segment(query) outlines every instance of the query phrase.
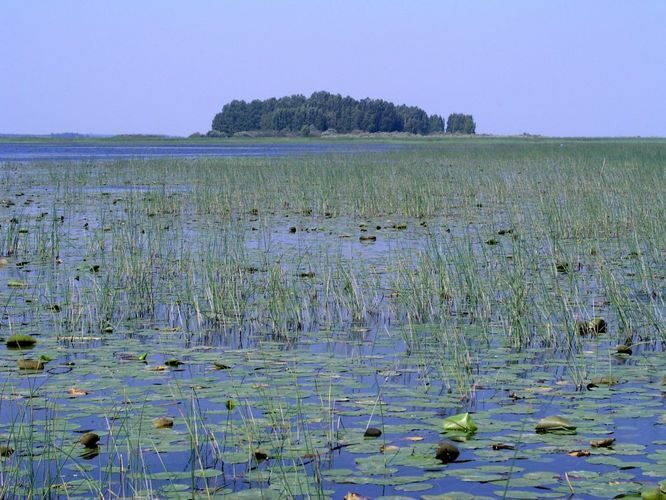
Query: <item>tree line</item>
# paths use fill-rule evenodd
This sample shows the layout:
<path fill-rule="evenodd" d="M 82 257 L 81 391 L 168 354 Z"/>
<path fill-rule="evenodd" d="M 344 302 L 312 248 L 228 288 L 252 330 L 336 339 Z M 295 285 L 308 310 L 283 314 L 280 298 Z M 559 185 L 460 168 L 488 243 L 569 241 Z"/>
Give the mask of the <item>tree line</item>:
<path fill-rule="evenodd" d="M 385 100 L 368 98 L 357 100 L 352 97 L 321 91 L 312 94 L 309 98 L 302 95 L 296 95 L 252 101 L 234 100 L 224 105 L 221 112 L 217 113 L 213 120 L 210 135 L 214 136 L 227 135 L 248 131 L 259 131 L 268 133 L 282 131 L 307 135 L 316 131 L 334 131 L 340 133 L 349 133 L 354 131 L 375 132 L 407 132 L 422 135 L 441 132 L 475 134 L 475 124 L 472 116 L 458 113 L 451 114 L 445 123 L 442 117 L 435 114 L 429 115 L 419 107 L 394 104 Z"/>

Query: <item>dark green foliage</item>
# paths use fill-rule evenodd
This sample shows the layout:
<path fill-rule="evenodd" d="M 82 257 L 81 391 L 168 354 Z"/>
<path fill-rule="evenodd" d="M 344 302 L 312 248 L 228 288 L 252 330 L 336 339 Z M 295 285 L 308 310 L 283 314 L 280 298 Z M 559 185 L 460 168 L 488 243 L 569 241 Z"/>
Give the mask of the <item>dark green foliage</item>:
<path fill-rule="evenodd" d="M 33 337 L 29 335 L 23 334 L 15 334 L 6 339 L 6 346 L 9 348 L 28 348 L 32 347 L 36 344 L 37 340 Z"/>
<path fill-rule="evenodd" d="M 476 125 L 473 119 L 472 115 L 467 115 L 459 113 L 454 113 L 449 116 L 447 121 L 446 132 L 448 133 L 475 134 Z"/>
<path fill-rule="evenodd" d="M 438 115 L 431 115 L 429 118 L 429 133 L 440 133 L 445 131 L 445 126 L 444 121 L 442 117 Z"/>
<path fill-rule="evenodd" d="M 440 133 L 444 131 L 444 121 L 440 115 L 429 115 L 423 110 L 414 106 L 396 105 L 385 100 L 365 98 L 361 100 L 321 91 L 313 93 L 309 98 L 297 95 L 248 102 L 236 100 L 224 105 L 223 110 L 214 117 L 210 136 L 229 135 L 244 131 L 287 132 L 307 135 L 316 131 L 334 130 L 340 133 L 347 133 L 355 131 L 376 132 L 407 132 L 417 134 Z"/>

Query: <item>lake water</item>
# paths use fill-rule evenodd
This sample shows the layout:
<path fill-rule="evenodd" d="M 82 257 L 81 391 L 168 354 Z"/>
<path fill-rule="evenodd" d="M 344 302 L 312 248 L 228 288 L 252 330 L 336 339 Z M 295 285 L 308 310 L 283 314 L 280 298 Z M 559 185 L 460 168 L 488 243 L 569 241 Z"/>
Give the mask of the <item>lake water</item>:
<path fill-rule="evenodd" d="M 582 150 L 571 161 L 606 167 L 614 190 L 599 189 L 600 173 L 584 164 L 571 171 L 559 152 L 470 148 L 456 153 L 454 145 L 404 146 L 401 154 L 368 154 L 398 148 L 389 144 L 246 144 L 186 146 L 42 144 L 41 161 L 26 161 L 40 145 L 21 145 L 23 158 L 3 164 L 0 202 L 0 498 L 144 497 L 157 498 L 341 498 L 350 491 L 373 498 L 557 498 L 607 498 L 640 493 L 663 479 L 666 462 L 665 292 L 664 213 L 656 202 L 663 165 L 637 147 L 630 162 L 622 158 L 626 145 Z M 243 161 L 108 161 L 114 158 L 193 157 L 192 150 L 225 150 L 239 157 L 269 157 Z M 576 428 L 537 433 L 537 423 L 546 417 L 564 417 Z M 461 455 L 446 464 L 435 456 L 440 441 L 453 441 Z M 446 428 L 446 419 L 469 412 L 476 428 Z M 36 343 L 16 349 L 8 340 L 14 335 L 30 335 Z M 79 439 L 89 432 L 99 433 L 99 446 L 85 447 Z M 593 318 L 604 318 L 608 327 L 596 331 L 584 326 Z M 382 431 L 380 437 L 365 437 L 368 426 Z"/>
<path fill-rule="evenodd" d="M 291 155 L 322 154 L 341 154 L 383 152 L 398 150 L 403 146 L 397 144 L 337 142 L 331 143 L 260 143 L 206 144 L 195 145 L 189 144 L 134 144 L 120 143 L 116 144 L 100 143 L 94 144 L 46 142 L 42 143 L 0 143 L 0 162 L 13 162 L 51 160 L 67 161 L 136 158 L 142 159 L 171 157 L 182 158 L 217 157 L 281 157 Z"/>

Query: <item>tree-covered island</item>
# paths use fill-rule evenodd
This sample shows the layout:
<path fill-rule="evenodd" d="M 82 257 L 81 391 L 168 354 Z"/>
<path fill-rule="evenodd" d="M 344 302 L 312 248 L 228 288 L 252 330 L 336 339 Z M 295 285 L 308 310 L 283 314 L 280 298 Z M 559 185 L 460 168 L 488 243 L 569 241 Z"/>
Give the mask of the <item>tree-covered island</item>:
<path fill-rule="evenodd" d="M 209 136 L 229 136 L 242 132 L 259 132 L 267 134 L 290 133 L 299 133 L 305 136 L 325 131 L 341 133 L 351 133 L 357 131 L 372 133 L 379 132 L 404 132 L 422 135 L 445 132 L 471 134 L 475 134 L 475 124 L 472 116 L 458 113 L 451 114 L 446 121 L 437 114 L 429 115 L 422 109 L 416 106 L 396 105 L 385 100 L 365 98 L 360 100 L 319 90 L 308 97 L 296 95 L 252 101 L 234 100 L 224 105 L 221 112 L 215 115 Z"/>

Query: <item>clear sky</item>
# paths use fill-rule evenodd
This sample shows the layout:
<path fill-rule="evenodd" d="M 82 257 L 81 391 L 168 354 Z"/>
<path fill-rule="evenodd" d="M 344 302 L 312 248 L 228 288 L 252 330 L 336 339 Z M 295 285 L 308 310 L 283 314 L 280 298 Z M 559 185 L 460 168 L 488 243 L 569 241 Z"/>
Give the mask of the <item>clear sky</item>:
<path fill-rule="evenodd" d="M 182 135 L 209 130 L 213 116 L 229 100 L 279 96 L 323 90 L 359 98 L 372 97 L 421 107 L 431 114 L 473 113 L 479 133 L 509 134 L 522 133 L 569 136 L 666 136 L 666 0 L 215 0 L 0 0 L 0 133 L 154 133 Z"/>

